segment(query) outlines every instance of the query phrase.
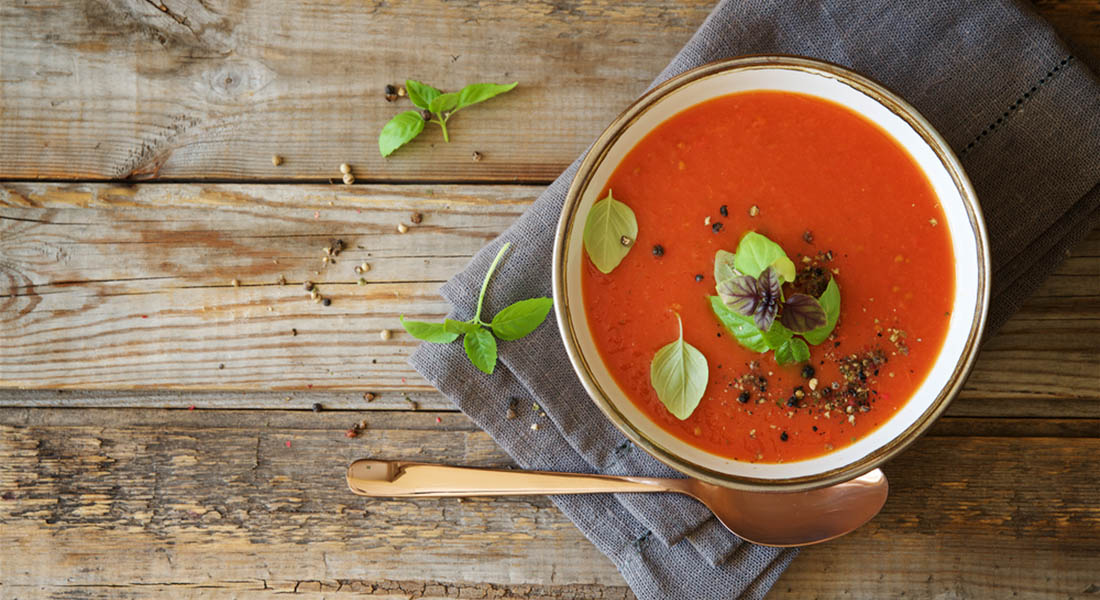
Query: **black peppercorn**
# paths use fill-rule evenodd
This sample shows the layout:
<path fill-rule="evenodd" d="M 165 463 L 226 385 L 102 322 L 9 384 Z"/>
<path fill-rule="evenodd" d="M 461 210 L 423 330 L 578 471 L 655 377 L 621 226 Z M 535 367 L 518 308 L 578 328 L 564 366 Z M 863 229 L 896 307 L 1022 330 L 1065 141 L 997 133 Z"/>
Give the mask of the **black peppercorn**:
<path fill-rule="evenodd" d="M 728 217 L 728 209 L 727 205 L 721 205 L 719 209 L 720 214 L 724 217 Z"/>
<path fill-rule="evenodd" d="M 307 291 L 311 291 L 312 290 L 314 286 L 313 282 L 309 281 L 305 281 L 303 284 L 303 288 Z"/>
<path fill-rule="evenodd" d="M 793 395 L 788 398 L 786 405 L 789 407 L 796 407 L 797 405 L 797 399 Z"/>
<path fill-rule="evenodd" d="M 332 302 L 330 298 L 324 298 L 322 302 L 323 305 L 326 306 L 330 306 Z"/>
<path fill-rule="evenodd" d="M 422 118 L 426 122 L 430 121 L 432 117 L 432 113 L 428 110 L 423 110 L 421 113 Z"/>
<path fill-rule="evenodd" d="M 397 92 L 396 87 L 391 84 L 387 84 L 385 87 L 385 94 L 388 95 L 394 94 L 394 96 Z"/>
<path fill-rule="evenodd" d="M 314 403 L 313 402 L 312 407 L 313 412 L 320 412 L 323 408 L 322 404 L 320 403 Z"/>
<path fill-rule="evenodd" d="M 786 442 L 788 439 L 788 435 L 785 431 L 781 433 L 780 437 L 781 441 Z"/>
<path fill-rule="evenodd" d="M 815 369 L 812 365 L 807 364 L 803 368 L 801 372 L 802 377 L 808 379 L 814 377 L 815 373 Z"/>
<path fill-rule="evenodd" d="M 704 276 L 701 274 L 696 274 L 695 276 L 695 280 L 696 282 L 700 282 L 703 281 Z"/>
<path fill-rule="evenodd" d="M 653 247 L 652 252 L 653 255 L 659 257 L 664 255 L 664 248 L 659 243 Z"/>
<path fill-rule="evenodd" d="M 712 223 L 711 228 L 712 226 L 712 232 L 716 234 L 720 232 L 723 228 L 723 224 L 720 222 L 714 222 L 716 223 Z"/>
<path fill-rule="evenodd" d="M 750 398 L 750 393 L 747 391 L 742 391 L 738 397 L 738 401 L 743 404 L 747 403 Z"/>

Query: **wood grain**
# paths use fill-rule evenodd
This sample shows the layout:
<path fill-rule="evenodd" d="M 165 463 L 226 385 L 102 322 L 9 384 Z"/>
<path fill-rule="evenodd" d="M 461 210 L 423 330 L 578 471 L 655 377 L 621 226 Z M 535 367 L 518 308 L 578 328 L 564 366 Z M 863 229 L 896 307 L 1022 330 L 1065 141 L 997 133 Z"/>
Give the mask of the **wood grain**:
<path fill-rule="evenodd" d="M 308 2 L 294 5 L 217 0 L 83 0 L 59 3 L 0 2 L 0 180 L 129 180 L 97 185 L 0 182 L 0 598 L 269 598 L 279 592 L 297 597 L 633 599 L 613 566 L 544 498 L 365 501 L 342 489 L 342 466 L 362 455 L 507 466 L 508 456 L 404 363 L 415 342 L 394 327 L 397 313 L 437 318 L 448 309 L 435 290 L 527 206 L 542 188 L 522 185 L 445 185 L 441 183 L 544 183 L 555 177 L 676 52 L 710 9 L 713 1 Z M 768 597 L 1093 598 L 1100 589 L 1100 482 L 1094 465 L 1100 442 L 1100 231 L 1094 231 L 984 350 L 964 391 L 928 435 L 887 467 L 893 491 L 883 514 L 853 535 L 803 552 Z M 388 104 L 380 89 L 411 75 L 449 89 L 474 80 L 521 80 L 518 90 L 455 119 L 451 145 L 431 131 L 394 161 L 379 159 L 374 140 L 379 125 L 407 104 Z M 1034 5 L 1095 70 L 1100 64 L 1100 9 L 1094 0 L 1037 0 Z M 359 182 L 408 185 L 233 185 L 233 181 L 301 184 L 337 178 L 341 162 L 352 162 Z M 321 250 L 336 235 L 352 245 L 319 275 Z M 299 284 L 316 280 L 333 306 L 311 304 Z M 403 236 L 393 230 L 415 210 L 425 221 Z M 351 268 L 365 259 L 373 267 L 360 287 Z M 365 418 L 366 434 L 350 440 L 343 431 Z M 388 344 L 378 338 L 380 328 L 396 329 Z M 409 23 L 425 36 L 410 44 Z"/>
<path fill-rule="evenodd" d="M 510 224 L 540 191 L 528 186 L 367 186 L 27 184 L 0 184 L 0 385 L 28 388 L 316 391 L 340 392 L 338 407 L 360 408 L 362 391 L 431 394 L 432 390 L 405 362 L 417 342 L 401 330 L 396 316 L 439 319 L 449 307 L 435 292 L 440 283 L 462 268 L 475 251 Z M 1100 270 L 1100 230 L 1084 241 L 1032 301 L 985 348 L 961 399 L 989 406 L 993 414 L 1044 414 L 1048 416 L 1096 416 L 1100 410 Z M 283 395 L 232 395 L 235 407 L 286 407 Z M 323 249 L 336 236 L 349 247 L 326 267 Z M 311 280 L 333 305 L 316 305 L 301 286 Z M 352 268 L 364 262 L 371 266 L 361 287 Z M 424 215 L 420 225 L 409 222 L 413 211 Z M 387 342 L 378 337 L 382 328 L 394 332 Z M 398 222 L 409 224 L 409 233 L 397 233 Z M 434 399 L 430 407 L 447 406 Z"/>
<path fill-rule="evenodd" d="M 350 495 L 339 482 L 346 462 L 361 456 L 448 461 L 485 466 L 510 464 L 491 439 L 459 414 L 260 411 L 215 411 L 10 409 L 0 413 L 0 542 L 6 550 L 0 578 L 5 597 L 138 597 L 155 591 L 201 598 L 293 591 L 328 597 L 362 594 L 384 597 L 453 597 L 478 591 L 488 597 L 622 598 L 628 594 L 615 570 L 545 498 L 367 500 Z M 888 467 L 892 496 L 881 516 L 851 536 L 805 551 L 778 583 L 772 597 L 896 597 L 905 593 L 927 598 L 964 592 L 971 597 L 1081 596 L 1090 585 L 1100 585 L 1100 500 L 1095 493 L 1100 480 L 1091 460 L 1100 449 L 1100 420 L 1091 420 L 1073 437 L 1044 437 L 1056 430 L 1034 432 L 1030 420 L 952 422 L 949 418 Z M 342 432 L 361 417 L 370 422 L 361 438 L 347 439 Z"/>
<path fill-rule="evenodd" d="M 339 178 L 338 164 L 353 163 L 359 181 L 450 181 L 545 182 L 555 177 L 642 90 L 688 39 L 713 6 L 712 0 L 526 2 L 521 0 L 455 5 L 444 1 L 344 3 L 323 1 L 271 4 L 221 0 L 85 0 L 57 3 L 35 0 L 0 7 L 0 178 L 40 179 L 289 180 Z M 413 107 L 405 100 L 388 104 L 383 87 L 417 77 L 450 91 L 473 81 L 521 81 L 518 90 L 455 118 L 449 145 L 433 127 L 394 161 L 380 158 L 376 134 L 390 116 Z M 1034 5 L 1096 67 L 1100 51 L 1094 0 L 1041 0 Z M 279 168 L 270 161 L 276 153 L 286 160 Z M 485 156 L 479 163 L 470 160 L 474 150 Z"/>
<path fill-rule="evenodd" d="M 270 4 L 222 0 L 85 0 L 56 3 L 37 0 L 2 5 L 0 45 L 0 178 L 93 179 L 255 179 L 274 180 L 339 178 L 338 164 L 352 163 L 358 180 L 547 181 L 554 178 L 651 80 L 687 40 L 713 6 L 712 0 L 529 2 L 525 0 L 455 4 L 439 0 L 416 2 L 307 2 Z M 451 123 L 452 143 L 444 144 L 434 125 L 396 160 L 382 160 L 377 148 L 377 131 L 396 113 L 414 108 L 405 98 L 391 104 L 384 99 L 384 85 L 402 83 L 409 77 L 452 91 L 474 81 L 522 82 L 514 92 L 457 116 Z M 271 165 L 275 153 L 286 159 L 280 167 Z M 471 160 L 473 150 L 484 155 L 479 163 Z"/>

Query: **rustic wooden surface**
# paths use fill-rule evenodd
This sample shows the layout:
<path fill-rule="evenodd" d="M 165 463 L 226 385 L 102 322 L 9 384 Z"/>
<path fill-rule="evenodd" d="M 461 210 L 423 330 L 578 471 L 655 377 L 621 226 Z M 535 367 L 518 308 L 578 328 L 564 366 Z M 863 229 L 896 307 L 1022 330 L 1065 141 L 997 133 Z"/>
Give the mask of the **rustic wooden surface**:
<path fill-rule="evenodd" d="M 615 568 L 544 498 L 366 501 L 343 490 L 342 466 L 362 455 L 507 466 L 508 457 L 404 363 L 415 343 L 396 327 L 397 314 L 437 317 L 447 309 L 434 290 L 518 214 L 680 47 L 709 10 L 711 2 L 511 2 L 460 4 L 429 1 L 283 5 L 204 1 L 85 0 L 65 3 L 9 2 L 0 7 L 0 598 L 260 598 L 293 591 L 306 597 L 451 598 L 631 598 Z M 892 496 L 881 516 L 851 536 L 802 552 L 769 597 L 1029 597 L 1090 598 L 1100 591 L 1100 351 L 1100 231 L 1094 231 L 1002 331 L 986 344 L 966 388 L 932 432 L 888 467 Z M 413 74 L 448 89 L 472 80 L 522 81 L 516 92 L 456 118 L 453 144 L 443 145 L 434 133 L 388 161 L 376 157 L 377 125 L 399 108 L 382 100 L 380 87 Z M 1035 5 L 1094 67 L 1100 64 L 1100 12 L 1094 0 L 1041 0 Z M 327 185 L 341 162 L 353 163 L 361 186 Z M 321 264 L 322 249 L 333 236 L 349 242 L 334 266 Z M 308 278 L 334 303 L 314 305 L 300 284 Z M 404 235 L 395 231 L 415 210 L 425 219 Z M 343 432 L 363 418 L 369 430 L 353 440 Z M 352 267 L 370 264 L 362 286 Z"/>

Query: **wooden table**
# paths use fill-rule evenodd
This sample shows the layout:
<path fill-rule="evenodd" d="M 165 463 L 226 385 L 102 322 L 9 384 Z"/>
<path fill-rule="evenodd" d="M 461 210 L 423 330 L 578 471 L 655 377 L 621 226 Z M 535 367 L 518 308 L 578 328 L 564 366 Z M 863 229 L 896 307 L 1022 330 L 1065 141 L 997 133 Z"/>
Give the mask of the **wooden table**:
<path fill-rule="evenodd" d="M 519 214 L 676 52 L 708 12 L 712 0 L 452 3 L 439 2 L 261 3 L 167 0 L 4 2 L 0 11 L 0 386 L 0 593 L 3 598 L 262 597 L 293 591 L 305 597 L 462 598 L 631 598 L 615 568 L 544 498 L 366 501 L 345 491 L 341 471 L 350 460 L 363 455 L 505 466 L 507 455 L 405 364 L 416 343 L 397 326 L 398 313 L 434 319 L 448 309 L 435 289 Z M 1050 280 L 985 348 L 965 390 L 928 436 L 888 467 L 892 494 L 883 514 L 852 536 L 804 551 L 775 587 L 771 597 L 1092 597 L 1100 588 L 1100 243 L 1099 231 L 1075 248 Z M 382 122 L 408 104 L 385 102 L 382 88 L 416 76 L 449 90 L 476 80 L 522 82 L 516 91 L 454 120 L 450 145 L 433 130 L 389 160 L 379 158 L 375 139 Z M 1036 4 L 1094 68 L 1100 64 L 1100 14 L 1093 0 L 1044 0 Z M 322 250 L 334 236 L 349 244 L 334 264 L 322 265 Z M 314 280 L 332 306 L 313 304 L 301 284 Z M 358 184 L 340 185 L 338 165 L 352 163 Z M 344 436 L 361 419 L 369 425 L 357 439 Z M 352 267 L 370 264 L 362 286 Z M 424 220 L 399 233 L 414 211 Z"/>

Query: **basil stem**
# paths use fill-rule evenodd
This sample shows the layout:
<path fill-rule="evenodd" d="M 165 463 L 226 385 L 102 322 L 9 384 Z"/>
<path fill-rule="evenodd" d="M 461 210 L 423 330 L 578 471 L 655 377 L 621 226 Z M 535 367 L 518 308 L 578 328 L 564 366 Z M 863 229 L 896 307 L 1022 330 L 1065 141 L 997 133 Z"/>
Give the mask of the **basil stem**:
<path fill-rule="evenodd" d="M 474 322 L 484 326 L 492 327 L 491 325 L 480 320 L 484 298 L 488 284 L 500 261 L 510 246 L 510 242 L 506 242 L 501 248 L 492 262 L 486 274 L 481 287 L 478 299 Z"/>

